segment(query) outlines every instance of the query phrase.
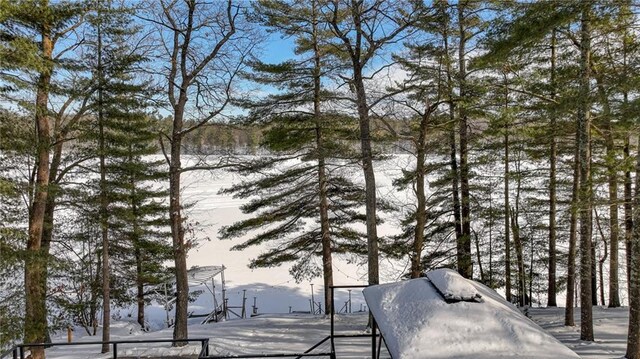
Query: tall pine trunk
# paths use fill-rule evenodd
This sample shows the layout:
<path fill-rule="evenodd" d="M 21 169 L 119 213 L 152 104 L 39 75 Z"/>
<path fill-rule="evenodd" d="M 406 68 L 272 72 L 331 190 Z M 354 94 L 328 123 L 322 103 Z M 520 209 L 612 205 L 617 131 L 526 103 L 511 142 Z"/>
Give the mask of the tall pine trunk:
<path fill-rule="evenodd" d="M 167 77 L 167 96 L 173 111 L 173 119 L 171 133 L 168 137 L 170 145 L 170 154 L 165 156 L 169 165 L 169 220 L 171 229 L 176 288 L 175 321 L 173 335 L 174 340 L 188 338 L 187 314 L 189 289 L 186 257 L 189 249 L 185 239 L 185 230 L 180 193 L 181 187 L 181 176 L 183 169 L 181 159 L 182 141 L 185 134 L 207 123 L 226 106 L 228 99 L 217 109 L 208 116 L 195 120 L 196 124 L 184 129 L 184 118 L 189 95 L 200 98 L 210 85 L 200 82 L 195 86 L 195 80 L 210 63 L 222 56 L 221 51 L 236 32 L 235 20 L 238 14 L 231 1 L 228 0 L 225 12 L 214 18 L 201 18 L 197 6 L 204 6 L 201 2 L 189 1 L 183 3 L 173 2 L 166 4 L 162 11 L 164 24 L 171 30 L 172 40 L 168 44 L 169 67 Z M 197 54 L 201 47 L 194 42 L 210 24 L 216 24 L 216 29 L 221 31 L 222 35 L 214 45 L 202 53 Z M 234 70 L 232 78 L 225 81 L 225 86 L 228 86 L 239 70 Z M 188 342 L 176 342 L 173 346 L 184 346 Z M 185 9 L 176 9 L 183 5 Z M 179 20 L 174 16 L 180 16 Z"/>
<path fill-rule="evenodd" d="M 460 201 L 459 188 L 459 174 L 457 156 L 456 131 L 455 127 L 456 119 L 455 113 L 456 107 L 453 99 L 454 97 L 453 69 L 451 63 L 451 59 L 449 56 L 449 36 L 448 31 L 449 23 L 445 22 L 442 27 L 443 29 L 442 37 L 444 48 L 447 82 L 448 110 L 449 121 L 452 127 L 449 131 L 449 160 L 451 184 L 452 201 L 452 205 L 454 220 L 454 226 L 456 243 L 461 243 L 462 234 Z"/>
<path fill-rule="evenodd" d="M 578 142 L 580 170 L 579 204 L 580 220 L 580 291 L 581 313 L 581 325 L 580 340 L 593 341 L 592 302 L 592 257 L 591 253 L 592 235 L 591 213 L 592 209 L 591 178 L 591 168 L 590 129 L 591 125 L 590 108 L 590 79 L 591 35 L 590 13 L 591 2 L 586 2 L 583 6 L 581 20 L 580 93 L 578 113 L 578 129 L 579 137 Z"/>
<path fill-rule="evenodd" d="M 314 67 L 313 71 L 314 85 L 314 99 L 313 103 L 316 135 L 316 146 L 318 166 L 319 204 L 322 250 L 325 314 L 333 313 L 333 303 L 331 299 L 331 286 L 333 286 L 332 253 L 332 242 L 330 232 L 328 208 L 328 182 L 326 173 L 325 156 L 322 128 L 322 121 L 320 104 L 321 98 L 321 56 L 319 47 L 317 1 L 312 0 L 312 35 L 314 59 Z"/>
<path fill-rule="evenodd" d="M 603 124 L 602 125 L 606 151 L 605 162 L 607 173 L 609 201 L 609 221 L 610 235 L 609 244 L 610 248 L 609 286 L 609 307 L 615 308 L 620 306 L 619 291 L 619 256 L 618 252 L 619 238 L 618 191 L 618 175 L 617 166 L 618 162 L 612 123 L 612 113 L 604 83 L 603 75 L 600 73 L 596 73 L 596 78 L 598 93 L 603 110 L 602 117 Z"/>
<path fill-rule="evenodd" d="M 613 162 L 608 164 L 609 195 L 610 217 L 610 244 L 609 292 L 609 308 L 615 308 L 620 306 L 619 289 L 619 254 L 618 250 L 619 244 L 619 230 L 618 207 L 618 184 L 617 171 Z M 607 156 L 609 162 L 609 157 L 615 155 L 613 148 L 613 139 L 611 135 L 611 127 L 607 132 Z"/>
<path fill-rule="evenodd" d="M 50 25 L 46 22 L 41 29 L 41 58 L 46 61 L 46 65 L 39 75 L 37 82 L 35 108 L 35 115 L 37 146 L 36 175 L 31 206 L 29 213 L 28 238 L 25 256 L 25 308 L 24 339 L 25 343 L 45 343 L 47 335 L 46 286 L 46 255 L 42 247 L 42 241 L 46 208 L 49 190 L 50 166 L 49 158 L 51 142 L 50 135 L 51 126 L 48 111 L 49 92 L 52 72 L 52 56 L 54 43 L 52 38 Z M 43 347 L 31 347 L 31 354 L 33 359 L 43 359 L 45 355 Z M 48 6 L 48 2 L 44 1 L 40 6 L 44 7 Z"/>
<path fill-rule="evenodd" d="M 527 304 L 526 299 L 525 275 L 524 264 L 523 251 L 523 247 L 520 235 L 516 212 L 512 208 L 510 211 L 511 225 L 512 233 L 516 252 L 517 270 L 517 290 L 518 296 L 517 300 L 519 306 L 524 306 Z"/>
<path fill-rule="evenodd" d="M 631 256 L 629 291 L 630 295 L 629 310 L 629 317 L 627 347 L 625 358 L 632 359 L 640 359 L 640 226 L 636 225 L 640 222 L 640 211 L 635 211 L 633 219 L 634 224 L 631 240 L 631 246 L 632 251 Z M 640 151 L 638 151 L 636 157 L 635 195 L 633 198 L 633 205 L 636 209 L 640 207 Z"/>
<path fill-rule="evenodd" d="M 577 235 L 578 208 L 580 180 L 580 168 L 578 142 L 578 131 L 576 131 L 575 149 L 574 156 L 574 165 L 572 191 L 570 210 L 569 249 L 567 263 L 567 290 L 565 312 L 565 326 L 575 326 L 574 313 L 575 302 L 574 301 L 575 295 L 576 273 Z"/>
<path fill-rule="evenodd" d="M 375 176 L 373 168 L 373 157 L 370 134 L 370 125 L 367 101 L 362 71 L 359 62 L 354 60 L 354 83 L 356 90 L 357 108 L 359 120 L 362 162 L 365 184 L 365 198 L 366 220 L 367 243 L 368 255 L 368 284 L 379 284 L 379 270 L 378 259 L 379 255 L 377 235 L 376 204 L 376 195 Z"/>
<path fill-rule="evenodd" d="M 102 39 L 101 24 L 98 22 L 97 31 L 97 61 L 98 83 L 98 125 L 99 135 L 98 139 L 99 153 L 99 166 L 100 176 L 99 187 L 100 209 L 99 213 L 100 219 L 102 251 L 102 295 L 103 303 L 102 307 L 103 319 L 102 343 L 101 353 L 108 353 L 111 346 L 107 343 L 110 339 L 110 285 L 109 218 L 108 210 L 109 202 L 106 178 L 106 157 L 107 153 L 105 136 L 104 95 L 104 73 L 102 65 Z M 98 16 L 100 16 L 100 10 L 98 10 Z"/>
<path fill-rule="evenodd" d="M 136 247 L 134 250 L 135 259 L 136 263 L 136 293 L 137 315 L 137 321 L 143 330 L 145 329 L 145 311 L 144 288 L 144 283 L 142 279 L 143 274 L 142 265 L 142 261 L 143 261 L 139 244 L 135 243 Z"/>
<path fill-rule="evenodd" d="M 510 167 L 509 169 L 510 160 L 509 145 L 510 147 L 509 130 L 509 123 L 505 119 L 504 128 L 504 140 L 503 144 L 504 148 L 504 217 L 505 221 L 504 225 L 505 245 L 505 299 L 510 302 L 512 301 L 511 292 L 511 256 L 510 233 L 510 191 L 509 187 L 510 175 Z M 505 82 L 505 111 L 508 104 L 507 87 Z"/>
<path fill-rule="evenodd" d="M 426 136 L 429 114 L 427 109 L 425 113 L 422 117 L 420 125 L 419 134 L 416 144 L 417 151 L 416 156 L 416 185 L 415 189 L 417 201 L 416 216 L 416 223 L 415 227 L 413 248 L 411 256 L 411 278 L 419 278 L 422 273 L 421 257 L 425 239 L 424 236 L 424 231 L 426 224 L 426 208 L 425 177 Z"/>
<path fill-rule="evenodd" d="M 132 217 L 132 241 L 134 248 L 134 256 L 136 267 L 136 292 L 137 314 L 137 321 L 143 330 L 145 329 L 145 308 L 144 275 L 141 236 L 142 236 L 139 222 L 141 217 L 138 208 L 138 203 L 136 189 L 136 177 L 132 172 L 129 177 L 130 197 L 130 202 Z M 128 150 L 128 162 L 133 163 L 134 159 L 132 145 L 129 143 Z"/>
<path fill-rule="evenodd" d="M 556 112 L 553 108 L 550 118 L 550 131 L 549 135 L 551 139 L 550 158 L 549 193 L 549 223 L 548 278 L 547 303 L 548 308 L 557 306 L 556 297 L 556 212 L 557 158 L 557 136 L 556 138 L 557 124 Z M 556 32 L 554 28 L 551 37 L 551 69 L 550 80 L 552 92 L 550 98 L 555 101 L 556 85 Z"/>
<path fill-rule="evenodd" d="M 596 248 L 596 244 L 592 239 L 591 244 L 591 261 L 590 259 L 591 267 L 591 302 L 593 306 L 598 306 L 598 302 L 597 279 L 597 269 Z M 590 222 L 593 227 L 593 216 L 590 217 Z M 593 233 L 592 236 L 593 238 Z"/>
<path fill-rule="evenodd" d="M 471 252 L 470 200 L 469 175 L 468 152 L 468 118 L 466 104 L 468 93 L 466 81 L 467 74 L 466 67 L 466 43 L 468 34 L 464 25 L 465 15 L 465 8 L 463 2 L 459 2 L 457 6 L 458 14 L 459 35 L 460 37 L 458 52 L 459 71 L 458 76 L 460 98 L 464 101 L 458 106 L 459 116 L 460 173 L 461 215 L 461 223 L 462 235 L 459 240 L 457 246 L 457 250 L 458 272 L 464 277 L 469 279 L 473 277 L 473 266 Z"/>
<path fill-rule="evenodd" d="M 624 175 L 624 196 L 625 240 L 626 263 L 627 281 L 627 289 L 629 297 L 631 296 L 630 287 L 633 247 L 632 244 L 633 232 L 634 228 L 632 187 L 631 171 L 625 168 Z M 630 140 L 629 135 L 626 135 L 624 140 L 623 157 L 624 163 L 628 163 L 630 156 Z"/>
<path fill-rule="evenodd" d="M 353 74 L 353 85 L 355 89 L 357 113 L 358 113 L 362 163 L 365 186 L 365 200 L 367 247 L 368 259 L 368 284 L 379 284 L 379 255 L 377 231 L 376 202 L 376 191 L 375 176 L 373 168 L 373 154 L 371 142 L 371 137 L 369 113 L 365 84 L 364 85 L 363 50 L 364 34 L 366 30 L 363 27 L 362 8 L 363 4 L 352 0 L 350 5 L 354 28 L 355 40 L 354 48 L 350 52 Z"/>

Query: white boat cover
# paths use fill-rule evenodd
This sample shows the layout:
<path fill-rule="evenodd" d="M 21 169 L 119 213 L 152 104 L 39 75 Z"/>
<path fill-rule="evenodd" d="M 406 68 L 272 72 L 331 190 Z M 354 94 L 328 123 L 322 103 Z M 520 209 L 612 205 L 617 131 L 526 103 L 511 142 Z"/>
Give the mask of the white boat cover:
<path fill-rule="evenodd" d="M 456 272 L 448 269 L 441 269 L 427 273 L 427 277 L 369 287 L 364 290 L 365 299 L 379 327 L 392 358 L 397 359 L 456 358 L 488 359 L 493 358 L 552 358 L 556 359 L 580 357 L 519 312 L 516 307 L 509 303 L 493 290 L 479 283 L 465 279 Z"/>

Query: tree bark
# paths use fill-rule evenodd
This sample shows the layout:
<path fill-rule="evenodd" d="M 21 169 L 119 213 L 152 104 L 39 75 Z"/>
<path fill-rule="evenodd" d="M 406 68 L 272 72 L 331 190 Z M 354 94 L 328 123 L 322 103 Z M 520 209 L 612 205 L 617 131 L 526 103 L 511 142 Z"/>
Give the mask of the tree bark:
<path fill-rule="evenodd" d="M 421 259 L 425 241 L 424 234 L 426 223 L 426 205 L 425 180 L 426 136 L 428 121 L 430 114 L 426 111 L 421 120 L 419 133 L 416 145 L 417 149 L 416 158 L 416 184 L 415 191 L 417 200 L 416 217 L 416 222 L 414 236 L 413 250 L 411 256 L 411 278 L 419 278 L 422 274 L 422 268 Z"/>
<path fill-rule="evenodd" d="M 35 115 L 37 146 L 36 175 L 34 193 L 29 214 L 28 239 L 25 256 L 25 306 L 24 339 L 25 343 L 45 343 L 47 335 L 46 284 L 46 255 L 42 247 L 45 214 L 49 190 L 50 164 L 49 160 L 51 142 L 50 135 L 51 128 L 48 107 L 49 92 L 52 70 L 52 56 L 54 44 L 52 37 L 50 24 L 44 23 L 41 29 L 41 57 L 45 62 L 45 67 L 39 74 L 37 83 L 35 107 Z M 30 351 L 33 359 L 45 359 L 44 347 L 31 347 Z M 44 1 L 41 6 L 44 7 L 48 6 L 48 2 Z"/>
<path fill-rule="evenodd" d="M 619 226 L 618 201 L 618 189 L 617 152 L 615 148 L 614 136 L 612 122 L 612 113 L 604 83 L 603 75 L 594 71 L 600 100 L 602 104 L 603 112 L 601 117 L 603 122 L 602 126 L 606 151 L 605 163 L 607 172 L 609 201 L 609 210 L 610 214 L 609 221 L 610 232 L 609 249 L 610 254 L 609 269 L 609 307 L 614 308 L 620 306 L 619 291 L 619 256 L 618 252 L 620 231 Z"/>
<path fill-rule="evenodd" d="M 442 38 L 444 45 L 444 51 L 446 58 L 445 62 L 447 75 L 448 116 L 452 127 L 449 131 L 449 165 L 451 170 L 452 200 L 452 205 L 454 220 L 454 225 L 456 244 L 461 243 L 462 235 L 459 184 L 459 173 L 457 157 L 456 131 L 455 128 L 456 118 L 455 114 L 454 89 L 453 70 L 449 56 L 449 38 L 448 29 L 449 23 L 444 23 Z"/>
<path fill-rule="evenodd" d="M 504 131 L 504 183 L 504 217 L 505 221 L 504 225 L 505 241 L 505 290 L 506 300 L 510 302 L 512 301 L 511 292 L 511 261 L 510 230 L 510 191 L 509 187 L 510 175 L 510 153 L 509 148 L 510 144 L 509 129 L 509 122 L 505 120 L 504 127 L 503 131 Z M 506 77 L 505 80 L 505 111 L 508 106 L 508 96 L 506 82 Z"/>
<path fill-rule="evenodd" d="M 140 248 L 136 246 L 135 250 L 136 270 L 136 285 L 137 289 L 136 293 L 137 313 L 137 321 L 143 330 L 145 329 L 145 311 L 144 288 L 144 283 L 142 279 L 142 273 L 143 275 L 142 266 L 142 258 Z"/>
<path fill-rule="evenodd" d="M 220 112 L 228 102 L 228 98 L 210 115 L 197 120 L 195 125 L 183 130 L 185 110 L 187 106 L 189 89 L 194 87 L 194 80 L 214 59 L 224 56 L 220 51 L 236 33 L 235 21 L 238 14 L 232 5 L 232 0 L 227 0 L 226 11 L 215 18 L 201 19 L 196 7 L 204 4 L 193 1 L 185 1 L 183 11 L 174 9 L 175 6 L 179 6 L 177 2 L 163 3 L 162 15 L 166 25 L 171 31 L 172 38 L 168 47 L 170 64 L 167 76 L 167 96 L 173 111 L 173 119 L 171 133 L 168 137 L 170 144 L 170 153 L 167 159 L 169 166 L 169 219 L 171 228 L 176 287 L 175 321 L 173 335 L 173 340 L 188 339 L 187 315 L 189 290 L 186 258 L 189 247 L 185 240 L 185 232 L 180 193 L 181 177 L 183 170 L 181 159 L 182 140 L 186 133 L 210 121 L 215 114 Z M 200 56 L 193 55 L 199 50 L 199 46 L 191 40 L 195 31 L 203 31 L 213 22 L 223 33 L 218 42 Z M 198 83 L 195 96 L 200 97 L 202 83 Z M 239 70 L 236 69 L 232 77 L 224 84 L 228 87 Z M 176 342 L 173 346 L 185 346 L 188 342 Z M 174 12 L 185 18 L 175 19 Z"/>
<path fill-rule="evenodd" d="M 328 182 L 326 173 L 325 158 L 325 153 L 322 129 L 322 117 L 320 105 L 321 99 L 321 56 L 319 47 L 317 1 L 312 0 L 312 35 L 314 59 L 313 80 L 314 78 L 314 99 L 313 103 L 316 132 L 316 146 L 318 165 L 319 205 L 321 232 L 324 290 L 325 314 L 330 314 L 333 310 L 333 303 L 331 299 L 331 288 L 333 284 L 332 257 L 332 242 L 330 232 L 328 208 Z"/>
<path fill-rule="evenodd" d="M 576 131 L 576 135 L 574 159 L 574 166 L 570 215 L 569 247 L 567 269 L 567 290 L 565 312 L 565 326 L 575 326 L 575 322 L 574 318 L 576 273 L 577 226 L 578 216 L 577 217 L 579 195 L 580 179 L 580 168 L 578 142 L 578 131 Z"/>
<path fill-rule="evenodd" d="M 549 196 L 549 224 L 548 279 L 547 302 L 547 307 L 557 307 L 556 296 L 556 206 L 557 164 L 557 139 L 556 135 L 557 127 L 557 120 L 554 108 L 550 117 L 550 136 L 551 140 L 550 157 Z M 550 98 L 555 100 L 556 74 L 556 32 L 554 28 L 552 32 L 551 43 L 551 72 L 550 79 L 552 91 Z"/>
<path fill-rule="evenodd" d="M 632 256 L 633 250 L 632 241 L 634 228 L 632 187 L 631 172 L 627 169 L 624 170 L 624 202 L 625 246 L 626 258 L 627 280 L 627 289 L 629 297 L 631 296 L 630 288 Z M 630 156 L 630 139 L 628 134 L 625 138 L 623 150 L 623 157 L 624 163 L 628 163 Z"/>
<path fill-rule="evenodd" d="M 176 288 L 175 321 L 173 335 L 174 339 L 184 339 L 188 338 L 187 314 L 188 304 L 188 281 L 186 257 L 187 250 L 184 239 L 185 232 L 183 223 L 181 199 L 180 193 L 181 183 L 181 171 L 182 167 L 181 158 L 181 150 L 183 117 L 186 101 L 186 93 L 183 88 L 180 91 L 180 99 L 174 111 L 173 131 L 171 145 L 169 176 L 170 181 L 170 198 L 169 205 L 171 230 L 173 242 Z M 187 344 L 186 342 L 176 342 L 173 346 L 183 346 Z"/>
<path fill-rule="evenodd" d="M 357 111 L 359 119 L 359 129 L 363 170 L 365 185 L 365 203 L 368 258 L 368 284 L 379 284 L 379 256 L 377 230 L 376 203 L 376 193 L 375 176 L 373 168 L 373 155 L 371 143 L 370 132 L 369 107 L 367 101 L 366 89 L 364 85 L 362 56 L 364 36 L 363 21 L 361 11 L 361 4 L 352 0 L 351 5 L 351 15 L 354 23 L 355 43 L 350 54 L 352 64 L 353 76 L 353 85 L 355 89 Z"/>
<path fill-rule="evenodd" d="M 523 247 L 521 239 L 519 234 L 519 226 L 517 222 L 517 218 L 516 213 L 513 209 L 510 209 L 509 216 L 511 220 L 511 225 L 515 248 L 516 252 L 516 256 L 518 271 L 518 302 L 519 306 L 525 306 L 527 303 L 526 299 L 525 276 L 524 264 L 523 251 Z"/>
<path fill-rule="evenodd" d="M 134 255 L 136 266 L 136 292 L 137 314 L 137 321 L 143 330 L 146 330 L 145 321 L 145 306 L 144 277 L 142 249 L 141 234 L 139 223 L 140 213 L 138 213 L 138 205 L 136 189 L 136 178 L 134 174 L 131 174 L 129 178 L 130 194 L 130 203 L 132 214 L 132 238 L 131 238 L 134 248 Z M 129 151 L 128 160 L 131 164 L 134 161 L 132 145 L 129 145 L 128 150 Z"/>
<path fill-rule="evenodd" d="M 97 24 L 97 61 L 98 83 L 98 125 L 99 133 L 98 144 L 99 148 L 100 194 L 100 217 L 102 252 L 102 295 L 103 303 L 102 307 L 103 317 L 102 345 L 101 352 L 106 354 L 110 349 L 110 345 L 107 343 L 110 339 L 110 280 L 109 225 L 109 217 L 108 208 L 109 204 L 108 191 L 106 180 L 106 157 L 107 153 L 105 133 L 104 101 L 103 103 L 105 78 L 102 66 L 102 41 L 101 24 Z M 98 16 L 100 16 L 100 10 L 98 10 Z"/>
<path fill-rule="evenodd" d="M 590 21 L 591 3 L 587 2 L 583 7 L 581 19 L 580 95 L 578 113 L 578 124 L 579 138 L 578 145 L 579 151 L 580 173 L 579 206 L 580 216 L 580 290 L 581 312 L 581 325 L 580 340 L 594 341 L 591 303 L 592 297 L 592 289 L 591 285 L 592 277 L 591 249 L 592 235 L 591 212 L 592 208 L 591 193 L 591 171 L 590 164 L 591 160 L 590 137 L 591 120 L 590 113 L 590 82 L 591 30 Z"/>
<path fill-rule="evenodd" d="M 597 268 L 596 249 L 596 244 L 592 239 L 591 246 L 591 302 L 593 306 L 598 306 L 598 302 L 597 279 Z M 591 222 L 593 227 L 593 219 L 591 218 Z"/>
<path fill-rule="evenodd" d="M 469 177 L 468 150 L 468 118 L 465 101 L 467 100 L 466 69 L 466 50 L 467 32 L 464 25 L 465 15 L 464 11 L 465 9 L 463 2 L 458 2 L 458 20 L 460 41 L 458 51 L 459 72 L 458 74 L 460 98 L 464 100 L 458 107 L 459 113 L 460 163 L 460 183 L 461 205 L 461 221 L 462 235 L 458 244 L 457 249 L 458 272 L 464 277 L 471 279 L 473 276 L 473 266 L 471 254 L 470 200 Z"/>
<path fill-rule="evenodd" d="M 354 84 L 356 89 L 357 107 L 359 118 L 360 138 L 361 144 L 362 162 L 365 184 L 365 200 L 367 241 L 368 255 L 368 284 L 379 284 L 379 267 L 378 260 L 379 254 L 377 236 L 376 197 L 375 175 L 373 168 L 373 156 L 371 144 L 369 114 L 363 76 L 359 60 L 353 60 L 354 72 Z"/>
<path fill-rule="evenodd" d="M 477 233 L 474 232 L 474 241 L 476 252 L 476 258 L 478 262 L 478 267 L 480 274 L 480 282 L 484 284 L 487 284 L 485 273 L 483 268 L 480 248 L 480 244 L 479 239 Z"/>
<path fill-rule="evenodd" d="M 630 297 L 629 301 L 629 322 L 628 329 L 627 348 L 625 358 L 632 359 L 640 359 L 640 226 L 634 225 L 631 240 L 632 253 L 630 257 L 631 263 L 631 270 L 629 286 Z M 633 206 L 639 209 L 640 203 L 640 151 L 638 151 L 636 159 L 635 195 L 633 198 Z M 640 211 L 636 211 L 633 217 L 634 224 L 640 223 Z"/>

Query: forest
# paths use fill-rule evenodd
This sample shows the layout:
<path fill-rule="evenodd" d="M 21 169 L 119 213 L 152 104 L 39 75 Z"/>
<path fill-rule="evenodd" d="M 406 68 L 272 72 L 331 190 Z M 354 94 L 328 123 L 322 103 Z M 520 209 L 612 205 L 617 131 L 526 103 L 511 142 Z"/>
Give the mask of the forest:
<path fill-rule="evenodd" d="M 639 2 L 634 0 L 511 1 L 507 0 L 0 0 L 0 350 L 16 343 L 45 343 L 52 331 L 74 323 L 93 335 L 100 324 L 103 341 L 108 341 L 112 305 L 137 303 L 139 325 L 145 327 L 144 308 L 153 295 L 149 288 L 172 279 L 175 283 L 174 339 L 188 338 L 187 254 L 200 241 L 198 227 L 185 213 L 192 204 L 181 196 L 183 174 L 195 171 L 231 171 L 246 179 L 222 191 L 248 202 L 241 209 L 248 217 L 220 230 L 219 238 L 236 240 L 234 250 L 265 245 L 266 251 L 250 263 L 255 268 L 292 264 L 291 275 L 296 279 L 322 277 L 325 289 L 333 284 L 332 257 L 354 255 L 367 267 L 369 285 L 380 283 L 379 264 L 382 258 L 405 259 L 411 264 L 404 276 L 415 279 L 431 268 L 449 267 L 498 291 L 517 306 L 565 306 L 567 327 L 574 325 L 574 310 L 581 311 L 580 340 L 593 341 L 592 306 L 630 306 L 627 358 L 640 358 L 640 75 Z M 375 169 L 380 160 L 405 155 L 412 161 L 392 183 L 398 191 L 410 194 L 402 204 L 379 195 Z M 395 236 L 378 236 L 379 222 L 394 220 L 401 231 Z M 44 348 L 33 347 L 33 359 L 45 358 Z M 331 311 L 328 289 L 325 293 L 326 313 Z"/>

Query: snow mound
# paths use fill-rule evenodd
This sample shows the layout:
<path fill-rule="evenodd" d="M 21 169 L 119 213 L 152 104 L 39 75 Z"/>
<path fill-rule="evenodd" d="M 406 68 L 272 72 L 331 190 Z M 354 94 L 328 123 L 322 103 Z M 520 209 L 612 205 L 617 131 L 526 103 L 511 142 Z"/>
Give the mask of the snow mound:
<path fill-rule="evenodd" d="M 444 268 L 431 271 L 426 274 L 428 280 L 432 283 L 447 302 L 470 301 L 482 302 L 482 297 L 470 282 L 451 269 Z"/>
<path fill-rule="evenodd" d="M 483 285 L 460 277 L 456 279 L 449 278 L 451 273 L 441 272 L 430 276 L 437 280 L 453 285 L 449 287 L 439 284 L 453 294 L 479 294 L 483 299 L 482 303 L 462 301 L 447 303 L 437 289 L 435 284 L 427 277 L 369 287 L 364 290 L 365 299 L 378 324 L 392 358 L 405 359 L 450 358 L 472 358 L 479 359 L 502 358 L 579 358 L 576 354 L 545 332 L 494 291 Z M 462 285 L 463 281 L 474 290 L 472 291 Z"/>

